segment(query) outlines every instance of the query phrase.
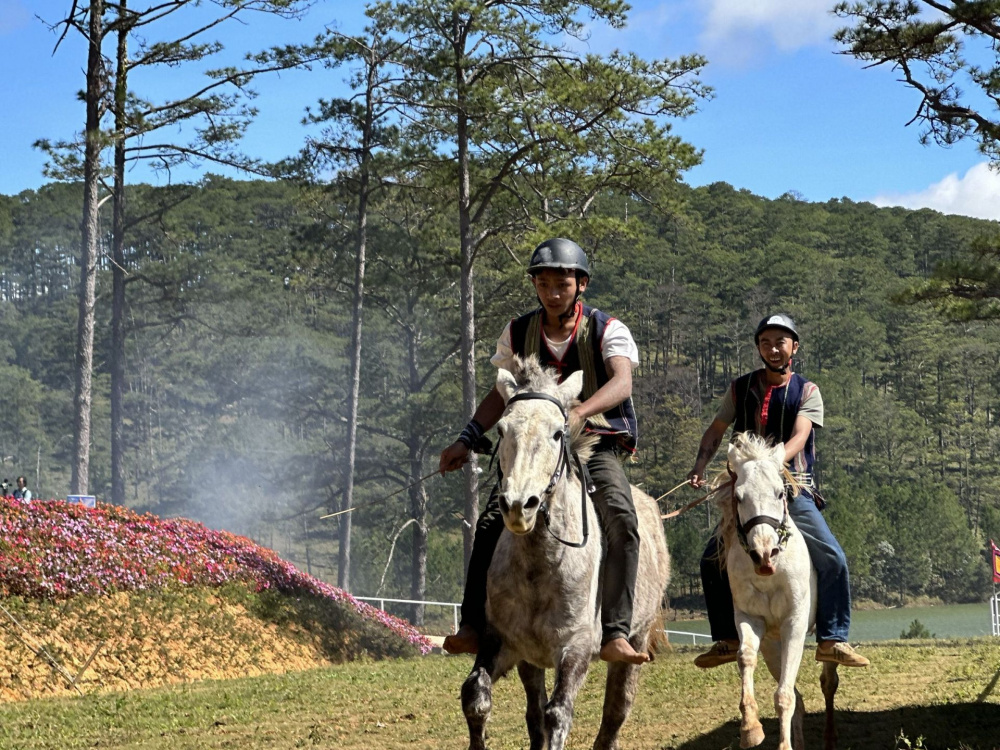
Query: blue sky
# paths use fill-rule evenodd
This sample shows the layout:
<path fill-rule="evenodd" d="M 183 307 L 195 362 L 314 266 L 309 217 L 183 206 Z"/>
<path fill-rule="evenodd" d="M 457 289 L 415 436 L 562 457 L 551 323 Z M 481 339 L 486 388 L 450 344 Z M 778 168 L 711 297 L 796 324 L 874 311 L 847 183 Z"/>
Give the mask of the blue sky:
<path fill-rule="evenodd" d="M 919 102 L 890 69 L 865 70 L 855 59 L 837 53 L 831 36 L 839 21 L 828 13 L 834 0 L 634 0 L 628 28 L 618 31 L 596 26 L 590 29 L 589 48 L 596 53 L 624 47 L 649 58 L 699 52 L 710 60 L 702 78 L 716 90 L 714 98 L 701 104 L 699 113 L 675 125 L 677 132 L 704 152 L 704 163 L 685 175 L 692 186 L 721 181 L 772 198 L 793 190 L 812 202 L 843 197 L 885 205 L 924 206 L 944 211 L 1000 220 L 1000 181 L 971 143 L 946 148 L 919 145 L 917 126 L 905 127 Z M 4 152 L 0 164 L 0 193 L 11 194 L 43 184 L 43 155 L 31 146 L 39 137 L 65 138 L 81 128 L 85 112 L 76 95 L 84 84 L 85 48 L 73 35 L 53 54 L 56 37 L 34 14 L 53 20 L 70 5 L 68 0 L 0 0 L 0 67 L 5 73 L 0 95 Z M 248 133 L 243 149 L 252 155 L 273 161 L 298 150 L 305 134 L 300 122 L 305 107 L 342 86 L 343 71 L 318 70 L 273 76 L 257 81 L 259 117 Z M 278 44 L 311 39 L 324 25 L 333 24 L 347 32 L 361 29 L 363 3 L 344 0 L 317 0 L 303 21 L 254 20 L 219 36 L 233 54 Z M 177 80 L 184 73 L 173 71 L 133 82 L 145 92 L 187 91 L 194 81 Z M 131 181 L 166 182 L 166 176 L 135 170 Z M 172 180 L 193 180 L 211 167 L 175 173 Z"/>

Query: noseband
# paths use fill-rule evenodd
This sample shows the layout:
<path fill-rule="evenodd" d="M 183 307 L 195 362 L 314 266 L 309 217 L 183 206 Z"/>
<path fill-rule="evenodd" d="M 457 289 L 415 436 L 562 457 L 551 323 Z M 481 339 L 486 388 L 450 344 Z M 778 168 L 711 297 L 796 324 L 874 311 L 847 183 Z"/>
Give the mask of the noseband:
<path fill-rule="evenodd" d="M 586 501 L 589 481 L 579 456 L 571 453 L 569 443 L 569 416 L 561 401 L 549 394 L 528 391 L 515 394 L 507 401 L 507 408 L 517 401 L 536 400 L 546 400 L 557 406 L 563 418 L 563 428 L 560 439 L 559 459 L 547 486 L 542 494 L 547 499 L 542 501 L 539 510 L 549 533 L 555 540 L 568 547 L 581 548 L 586 545 L 589 537 L 589 528 Z M 578 542 L 571 542 L 563 539 L 552 532 L 547 498 L 552 494 L 567 468 L 571 460 L 575 460 L 581 481 L 581 498 L 582 540 Z"/>
<path fill-rule="evenodd" d="M 748 542 L 748 532 L 757 525 L 768 525 L 775 529 L 778 537 L 778 549 L 783 552 L 790 536 L 787 494 L 785 495 L 783 516 L 780 521 L 772 516 L 764 515 L 758 515 L 748 520 L 746 524 L 741 523 L 739 512 L 739 501 L 736 495 L 735 487 L 736 483 L 736 475 L 727 467 L 732 480 L 732 489 L 731 493 L 734 519 L 738 539 L 741 546 L 748 555 L 751 551 Z"/>

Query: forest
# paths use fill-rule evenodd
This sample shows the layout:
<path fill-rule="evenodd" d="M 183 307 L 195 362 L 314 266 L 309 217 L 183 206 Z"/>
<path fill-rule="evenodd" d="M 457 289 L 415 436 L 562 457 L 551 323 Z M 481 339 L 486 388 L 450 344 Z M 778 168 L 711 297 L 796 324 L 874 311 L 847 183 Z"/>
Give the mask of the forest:
<path fill-rule="evenodd" d="M 626 322 L 641 348 L 633 394 L 639 418 L 640 450 L 628 469 L 632 481 L 656 497 L 680 483 L 692 467 L 698 441 L 729 381 L 758 364 L 751 331 L 764 313 L 785 312 L 798 322 L 803 342 L 794 367 L 820 386 L 827 407 L 817 464 L 830 524 L 848 553 L 855 597 L 892 605 L 918 597 L 948 602 L 983 599 L 989 586 L 988 540 L 1000 537 L 1000 486 L 994 469 L 1000 442 L 998 224 L 840 199 L 809 203 L 793 191 L 769 200 L 720 182 L 692 188 L 683 179 L 703 153 L 672 130 L 711 99 L 700 54 L 648 60 L 632 52 L 588 53 L 585 43 L 594 24 L 623 28 L 630 8 L 617 0 L 370 2 L 364 32 L 350 36 L 329 25 L 309 43 L 238 48 L 227 58 L 216 31 L 251 14 L 267 15 L 270 30 L 310 5 L 296 0 L 143 3 L 80 0 L 48 22 L 59 46 L 69 34 L 85 48 L 81 121 L 58 139 L 39 138 L 49 184 L 0 198 L 0 471 L 26 477 L 37 498 L 85 494 L 163 516 L 183 516 L 254 538 L 296 565 L 357 595 L 457 601 L 481 503 L 493 482 L 485 456 L 448 477 L 435 476 L 438 452 L 456 437 L 495 378 L 488 360 L 505 321 L 535 305 L 524 269 L 533 245 L 552 236 L 572 237 L 588 251 L 594 273 L 585 300 Z M 971 138 L 996 165 L 1000 126 L 956 81 L 965 73 L 995 103 L 999 76 L 962 57 L 963 41 L 1000 40 L 991 2 L 956 3 L 925 23 L 917 2 L 898 7 L 872 1 L 834 8 L 845 26 L 835 37 L 847 55 L 908 72 L 902 83 L 920 93 L 921 139 L 944 145 Z M 251 84 L 260 77 L 291 70 L 336 72 L 346 85 L 322 93 L 288 141 L 287 159 L 267 164 L 240 149 L 241 137 L 256 115 Z M 675 561 L 670 595 L 696 603 L 700 552 L 715 521 L 708 503 L 665 526 Z M 192 164 L 207 175 L 191 183 L 171 177 Z M 693 498 L 690 487 L 664 500 L 664 510 Z M 156 187 L 136 178 L 142 167 L 166 179 Z M 166 71 L 173 85 L 164 91 L 148 83 Z"/>
<path fill-rule="evenodd" d="M 627 468 L 632 481 L 656 497 L 681 481 L 692 466 L 700 435 L 732 377 L 757 367 L 752 328 L 765 311 L 785 310 L 799 323 L 803 343 L 794 367 L 821 386 L 828 416 L 818 438 L 820 483 L 829 503 L 827 517 L 850 559 L 855 596 L 890 603 L 920 595 L 951 601 L 977 600 L 989 589 L 985 542 L 1000 535 L 996 464 L 1000 441 L 999 329 L 987 322 L 945 322 L 939 309 L 911 298 L 937 268 L 997 234 L 996 223 L 840 200 L 809 204 L 790 194 L 770 201 L 720 183 L 697 189 L 674 187 L 666 210 L 609 191 L 575 236 L 591 254 L 594 275 L 586 300 L 622 319 L 634 333 L 642 356 L 633 391 L 641 430 L 638 459 Z M 338 520 L 318 516 L 341 509 L 354 251 L 328 225 L 339 204 L 336 193 L 279 181 L 239 181 L 211 176 L 199 184 L 165 188 L 130 186 L 129 204 L 139 218 L 128 230 L 126 448 L 127 505 L 156 514 L 187 517 L 252 537 L 313 574 L 333 580 L 337 572 Z M 407 196 L 387 195 L 373 205 L 366 293 L 353 543 L 353 590 L 358 594 L 455 601 L 461 594 L 463 505 L 460 477 L 436 477 L 399 491 L 436 468 L 438 454 L 462 428 L 455 250 L 441 240 L 443 216 Z M 56 183 L 0 201 L 0 300 L 3 364 L 0 368 L 3 472 L 27 475 L 37 497 L 64 497 L 69 489 L 80 184 Z M 489 356 L 506 319 L 535 305 L 524 270 L 532 239 L 484 255 L 478 287 L 476 352 L 481 395 L 493 384 Z M 109 265 L 105 255 L 98 272 L 92 491 L 102 499 L 109 493 Z M 712 524 L 712 510 L 705 505 L 665 525 L 675 562 L 672 595 L 698 594 L 698 559 Z M 664 511 L 696 496 L 689 488 L 663 501 Z"/>

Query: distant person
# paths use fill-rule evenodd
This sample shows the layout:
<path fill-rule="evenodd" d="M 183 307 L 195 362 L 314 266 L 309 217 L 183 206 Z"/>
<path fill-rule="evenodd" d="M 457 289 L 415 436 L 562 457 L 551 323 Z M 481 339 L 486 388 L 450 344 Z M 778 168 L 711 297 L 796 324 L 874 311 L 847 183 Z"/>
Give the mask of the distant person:
<path fill-rule="evenodd" d="M 4 478 L 0 484 L 0 494 L 1 492 L 4 499 L 9 499 L 13 498 L 13 494 L 11 490 L 11 484 L 8 478 Z"/>
<path fill-rule="evenodd" d="M 705 469 L 716 452 L 731 423 L 735 434 L 746 430 L 785 446 L 786 463 L 799 491 L 787 501 L 788 511 L 805 542 L 818 579 L 818 597 L 815 626 L 818 641 L 815 660 L 850 667 L 867 667 L 870 661 L 853 650 L 847 642 L 850 622 L 850 590 L 846 556 L 824 520 L 816 501 L 816 485 L 813 470 L 815 458 L 814 431 L 823 426 L 823 403 L 817 386 L 791 370 L 791 360 L 799 348 L 799 336 L 793 320 L 783 313 L 762 318 L 753 339 L 764 366 L 733 381 L 711 425 L 705 430 L 689 481 L 696 489 L 705 483 Z M 713 536 L 701 560 L 701 574 L 714 646 L 694 660 L 701 669 L 736 661 L 740 645 L 728 575 L 718 562 L 725 557 L 718 538 Z"/>
<path fill-rule="evenodd" d="M 16 499 L 21 500 L 26 503 L 30 503 L 32 499 L 32 493 L 26 486 L 26 478 L 23 476 L 19 476 L 16 481 L 17 483 L 17 487 L 13 492 L 13 498 Z"/>

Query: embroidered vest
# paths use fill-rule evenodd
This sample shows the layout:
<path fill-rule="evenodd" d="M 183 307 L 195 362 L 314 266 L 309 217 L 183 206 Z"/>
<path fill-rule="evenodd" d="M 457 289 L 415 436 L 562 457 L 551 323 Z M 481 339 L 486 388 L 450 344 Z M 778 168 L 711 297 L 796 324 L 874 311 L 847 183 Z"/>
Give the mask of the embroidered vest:
<path fill-rule="evenodd" d="M 542 324 L 543 309 L 541 308 L 511 321 L 511 343 L 513 352 L 520 356 L 536 355 L 544 366 L 554 367 L 559 375 L 559 382 L 578 370 L 584 370 L 584 384 L 580 399 L 587 400 L 609 380 L 601 349 L 603 336 L 611 317 L 602 311 L 578 303 L 579 316 L 575 332 L 561 360 L 556 358 L 544 342 Z M 595 433 L 619 436 L 619 443 L 631 452 L 635 451 L 638 435 L 636 418 L 631 398 L 602 414 L 587 418 L 587 429 Z"/>
<path fill-rule="evenodd" d="M 775 443 L 786 442 L 791 438 L 801 402 L 804 388 L 810 381 L 794 372 L 786 386 L 768 386 L 762 376 L 763 370 L 757 370 L 734 380 L 731 385 L 736 416 L 733 426 L 733 434 L 750 430 L 760 436 L 772 439 Z M 792 473 L 813 476 L 815 457 L 815 429 L 812 429 L 802 450 L 794 459 L 789 468 Z"/>

